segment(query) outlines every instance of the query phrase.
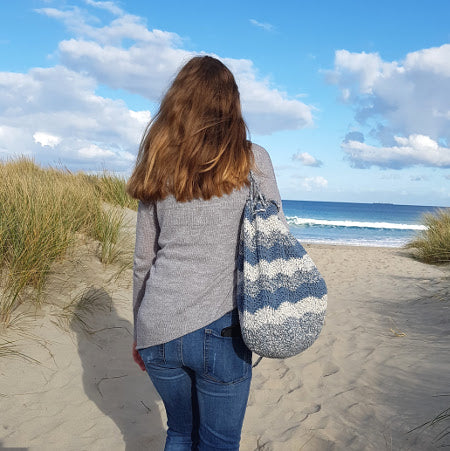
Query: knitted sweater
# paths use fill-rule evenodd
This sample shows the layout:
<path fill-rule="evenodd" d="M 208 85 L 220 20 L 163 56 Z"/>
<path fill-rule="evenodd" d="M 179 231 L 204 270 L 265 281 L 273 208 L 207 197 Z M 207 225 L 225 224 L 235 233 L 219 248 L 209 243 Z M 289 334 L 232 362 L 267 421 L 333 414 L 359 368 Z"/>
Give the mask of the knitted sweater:
<path fill-rule="evenodd" d="M 196 199 L 186 202 L 177 202 L 172 195 L 154 203 L 139 202 L 137 216 L 133 274 L 133 299 L 134 335 L 138 349 L 170 341 L 207 325 L 236 307 L 236 266 L 240 227 L 244 205 L 249 191 L 247 186 L 230 194 L 208 200 Z M 281 219 L 286 222 L 281 206 L 281 202 L 270 157 L 264 148 L 252 144 L 256 167 L 255 176 L 263 193 L 279 205 Z"/>

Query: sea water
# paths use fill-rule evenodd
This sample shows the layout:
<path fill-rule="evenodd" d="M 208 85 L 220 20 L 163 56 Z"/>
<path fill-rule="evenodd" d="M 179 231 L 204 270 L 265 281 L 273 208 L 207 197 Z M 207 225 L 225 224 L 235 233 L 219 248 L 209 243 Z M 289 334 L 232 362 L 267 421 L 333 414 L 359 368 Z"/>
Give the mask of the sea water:
<path fill-rule="evenodd" d="M 425 229 L 421 219 L 424 213 L 435 212 L 440 207 L 372 203 L 324 202 L 282 200 L 283 209 L 293 235 L 297 237 L 300 242 L 313 243 L 345 244 L 350 245 L 392 247 L 401 247 Z"/>

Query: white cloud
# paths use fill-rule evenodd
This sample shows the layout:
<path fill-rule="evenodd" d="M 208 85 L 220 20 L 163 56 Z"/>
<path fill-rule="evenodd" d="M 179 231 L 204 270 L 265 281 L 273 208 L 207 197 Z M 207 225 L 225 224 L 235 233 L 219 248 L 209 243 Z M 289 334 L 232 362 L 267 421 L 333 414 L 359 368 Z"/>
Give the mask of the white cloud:
<path fill-rule="evenodd" d="M 4 157 L 11 158 L 21 155 L 32 156 L 31 148 L 35 145 L 31 134 L 24 134 L 21 126 L 14 126 L 0 125 L 0 154 L 2 154 L 2 160 Z"/>
<path fill-rule="evenodd" d="M 263 29 L 266 31 L 272 31 L 274 30 L 274 26 L 272 24 L 268 23 L 263 23 L 258 21 L 254 19 L 249 19 L 250 23 L 255 26 Z"/>
<path fill-rule="evenodd" d="M 374 86 L 380 78 L 388 77 L 399 68 L 396 62 L 390 63 L 384 63 L 378 53 L 352 53 L 346 50 L 338 50 L 335 54 L 335 69 L 334 73 L 330 74 L 330 81 L 343 85 L 356 83 L 360 93 L 371 93 Z M 350 96 L 350 91 L 346 91 L 345 97 Z"/>
<path fill-rule="evenodd" d="M 59 144 L 61 142 L 61 138 L 44 132 L 37 132 L 32 135 L 34 136 L 33 137 L 34 141 L 44 147 L 47 146 L 52 148 Z"/>
<path fill-rule="evenodd" d="M 149 122 L 151 118 L 151 116 L 150 111 L 137 111 L 129 110 L 129 113 L 132 118 L 136 120 L 142 124 L 145 124 Z"/>
<path fill-rule="evenodd" d="M 322 161 L 318 160 L 307 152 L 299 152 L 295 154 L 292 157 L 294 161 L 300 161 L 304 166 L 319 167 L 323 165 Z"/>
<path fill-rule="evenodd" d="M 112 157 L 115 155 L 112 151 L 100 148 L 100 147 L 94 144 L 91 144 L 86 147 L 81 147 L 83 148 L 78 149 L 78 153 L 81 157 L 86 158 L 110 157 Z"/>
<path fill-rule="evenodd" d="M 62 21 L 69 29 L 77 33 L 77 37 L 60 42 L 58 49 L 61 62 L 67 67 L 78 72 L 86 73 L 102 84 L 118 89 L 123 89 L 143 96 L 152 101 L 158 101 L 179 68 L 190 58 L 197 54 L 181 48 L 182 40 L 176 33 L 159 30 L 148 30 L 142 18 L 127 14 L 122 15 L 105 26 L 92 26 L 81 12 L 75 9 L 57 13 L 54 9 L 40 9 L 40 12 Z M 224 58 L 214 55 L 222 60 L 233 71 L 240 89 L 244 116 L 252 132 L 259 134 L 269 134 L 276 131 L 298 129 L 313 125 L 312 107 L 273 87 L 269 80 L 260 78 L 251 60 Z M 126 38 L 128 46 L 121 44 Z"/>
<path fill-rule="evenodd" d="M 271 87 L 268 80 L 259 80 L 252 62 L 248 60 L 223 59 L 223 62 L 231 69 L 235 76 L 240 90 L 243 113 L 251 131 L 260 134 L 270 134 L 276 131 L 285 130 L 293 130 L 311 126 L 313 124 L 312 107 L 305 104 L 297 100 L 289 99 L 286 93 Z"/>
<path fill-rule="evenodd" d="M 321 176 L 317 176 L 313 177 L 305 177 L 302 181 L 302 187 L 307 191 L 312 191 L 316 189 L 322 189 L 327 187 L 328 185 L 328 180 Z"/>
<path fill-rule="evenodd" d="M 62 10 L 55 8 L 45 8 L 37 9 L 36 12 L 62 22 L 69 31 L 75 34 L 77 39 L 91 39 L 96 42 L 106 45 L 120 45 L 123 39 L 128 39 L 145 43 L 152 43 L 158 45 L 171 43 L 176 45 L 182 42 L 180 37 L 175 33 L 158 30 L 151 31 L 147 29 L 144 19 L 138 16 L 123 13 L 118 17 L 112 20 L 109 25 L 102 26 L 98 18 L 77 7 L 73 7 L 68 9 Z"/>
<path fill-rule="evenodd" d="M 347 141 L 342 144 L 343 149 L 353 166 L 360 168 L 367 168 L 373 166 L 378 166 L 382 168 L 400 169 L 400 168 L 420 165 L 425 166 L 446 168 L 450 168 L 450 148 L 439 146 L 439 144 L 428 136 L 420 135 L 411 135 L 407 138 L 403 137 L 395 137 L 396 145 L 388 147 L 380 147 L 372 146 L 362 142 L 356 141 Z"/>
<path fill-rule="evenodd" d="M 414 70 L 434 73 L 440 76 L 450 77 L 450 44 L 446 44 L 439 47 L 425 49 L 414 52 L 408 54 L 405 60 L 404 65 L 405 70 Z"/>
<path fill-rule="evenodd" d="M 35 68 L 24 74 L 0 72 L 0 151 L 7 155 L 29 154 L 39 156 L 40 162 L 51 163 L 61 158 L 73 165 L 83 165 L 88 157 L 89 167 L 106 159 L 111 170 L 128 170 L 139 143 L 141 135 L 150 117 L 149 111 L 130 111 L 123 101 L 107 99 L 95 94 L 96 82 L 91 78 L 60 66 L 49 68 Z"/>
<path fill-rule="evenodd" d="M 120 46 L 106 45 L 90 40 L 74 39 L 63 41 L 59 44 L 59 51 L 61 60 L 66 67 L 78 72 L 86 72 L 100 83 L 116 89 L 123 89 L 143 96 L 153 101 L 159 100 L 163 91 L 167 88 L 170 80 L 184 61 L 195 55 L 183 50 L 172 48 L 170 44 L 170 38 L 163 32 L 155 30 L 155 40 L 161 39 L 160 43 L 150 43 L 148 40 L 146 45 L 134 45 L 127 49 Z"/>
<path fill-rule="evenodd" d="M 425 136 L 436 142 L 443 140 L 450 143 L 450 43 L 438 47 L 420 50 L 407 54 L 403 61 L 386 62 L 376 53 L 352 53 L 345 50 L 336 51 L 334 70 L 328 74 L 328 80 L 340 87 L 343 100 L 355 106 L 356 113 L 355 117 L 358 122 L 371 128 L 369 133 L 380 140 L 383 148 L 394 148 L 396 142 L 393 136 Z M 409 166 L 415 164 L 421 158 L 414 158 L 410 161 L 399 158 L 397 152 L 384 152 L 380 159 L 384 161 L 384 155 L 390 154 L 393 158 L 393 164 Z M 425 165 L 442 165 L 441 159 L 424 158 Z"/>
<path fill-rule="evenodd" d="M 87 5 L 106 10 L 115 15 L 121 15 L 124 13 L 122 9 L 115 4 L 114 2 L 110 1 L 100 1 L 88 0 L 84 0 Z"/>
<path fill-rule="evenodd" d="M 77 7 L 73 7 L 63 10 L 51 7 L 43 8 L 35 9 L 35 12 L 47 16 L 47 17 L 61 21 L 69 31 L 78 35 L 88 35 L 92 32 L 93 28 L 88 22 L 99 24 L 99 21 L 96 17 L 91 15 Z"/>

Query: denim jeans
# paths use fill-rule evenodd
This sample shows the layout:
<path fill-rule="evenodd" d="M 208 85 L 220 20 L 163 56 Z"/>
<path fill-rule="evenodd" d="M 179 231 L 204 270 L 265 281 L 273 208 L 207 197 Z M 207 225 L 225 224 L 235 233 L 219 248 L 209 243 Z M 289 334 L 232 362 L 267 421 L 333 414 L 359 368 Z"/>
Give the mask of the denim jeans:
<path fill-rule="evenodd" d="M 252 370 L 251 363 L 251 352 L 245 345 L 239 332 L 239 327 L 229 328 L 239 322 L 238 313 L 235 309 L 205 327 L 164 344 L 153 346 L 139 350 L 147 371 L 165 406 L 168 426 L 165 451 L 190 451 L 239 450 L 241 431 L 249 393 Z M 226 328 L 225 337 L 220 333 Z"/>

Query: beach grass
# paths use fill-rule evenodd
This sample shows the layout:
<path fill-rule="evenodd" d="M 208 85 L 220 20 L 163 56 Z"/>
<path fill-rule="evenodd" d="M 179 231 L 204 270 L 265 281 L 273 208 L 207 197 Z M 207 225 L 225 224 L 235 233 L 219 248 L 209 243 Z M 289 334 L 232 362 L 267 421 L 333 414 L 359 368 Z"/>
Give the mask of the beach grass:
<path fill-rule="evenodd" d="M 87 180 L 93 185 L 99 196 L 104 201 L 110 204 L 128 208 L 137 211 L 137 200 L 130 197 L 126 192 L 126 179 L 112 174 L 108 170 L 103 170 L 102 174 L 98 175 L 86 175 Z"/>
<path fill-rule="evenodd" d="M 105 172 L 100 176 L 88 175 L 82 172 L 73 173 L 67 169 L 45 168 L 38 166 L 32 158 L 21 156 L 0 163 L 0 178 L 2 182 L 0 189 L 0 322 L 7 325 L 11 320 L 11 315 L 25 299 L 30 300 L 37 306 L 42 302 L 43 289 L 53 264 L 66 258 L 69 249 L 74 247 L 80 234 L 99 242 L 98 258 L 105 264 L 117 261 L 121 251 L 117 246 L 119 233 L 124 214 L 117 209 L 104 207 L 110 204 L 137 210 L 137 202 L 125 193 L 125 180 Z"/>
<path fill-rule="evenodd" d="M 428 213 L 423 216 L 422 221 L 427 228 L 419 233 L 413 240 L 406 244 L 406 248 L 415 249 L 414 257 L 426 263 L 442 264 L 450 262 L 450 208 L 437 210 L 436 213 Z"/>
<path fill-rule="evenodd" d="M 0 358 L 21 358 L 30 362 L 36 363 L 40 363 L 39 361 L 21 352 L 16 349 L 16 345 L 14 341 L 0 338 Z"/>

